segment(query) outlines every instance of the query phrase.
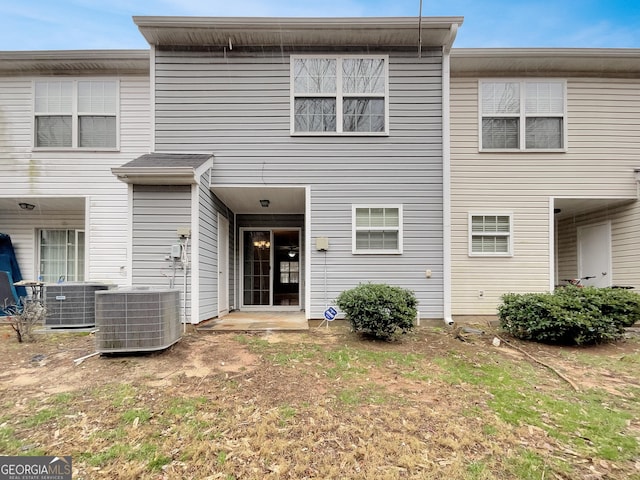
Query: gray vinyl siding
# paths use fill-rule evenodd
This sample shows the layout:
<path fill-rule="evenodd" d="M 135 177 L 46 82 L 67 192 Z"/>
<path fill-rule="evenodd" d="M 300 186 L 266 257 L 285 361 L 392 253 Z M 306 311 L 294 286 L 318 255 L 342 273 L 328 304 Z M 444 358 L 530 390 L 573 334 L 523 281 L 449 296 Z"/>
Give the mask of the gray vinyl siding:
<path fill-rule="evenodd" d="M 218 316 L 218 270 L 217 264 L 218 254 L 218 212 L 229 220 L 229 250 L 228 254 L 230 270 L 229 275 L 229 305 L 234 305 L 234 293 L 233 284 L 235 280 L 234 271 L 232 267 L 234 234 L 233 229 L 233 215 L 219 199 L 209 190 L 209 180 L 210 174 L 208 171 L 201 176 L 199 187 L 199 215 L 198 219 L 199 227 L 199 280 L 198 284 L 199 292 L 199 322 Z"/>
<path fill-rule="evenodd" d="M 191 225 L 191 186 L 168 186 L 134 185 L 133 189 L 132 250 L 132 277 L 134 286 L 152 286 L 168 288 L 173 277 L 171 262 L 166 259 L 170 252 L 171 245 L 178 243 L 177 228 Z M 181 290 L 181 313 L 184 290 L 183 286 L 184 282 L 183 270 L 177 268 L 176 273 L 174 287 Z M 187 277 L 187 309 L 186 316 L 190 319 L 190 290 L 191 278 L 189 269 Z M 191 244 L 187 252 L 192 259 Z"/>
<path fill-rule="evenodd" d="M 343 290 L 367 281 L 384 282 L 409 288 L 415 291 L 420 303 L 421 316 L 439 318 L 443 316 L 442 259 L 442 104 L 441 52 L 426 52 L 420 59 L 412 52 L 390 54 L 389 62 L 389 135 L 384 137 L 290 136 L 290 67 L 288 54 L 243 55 L 191 52 L 156 49 L 156 151 L 187 152 L 210 152 L 214 153 L 213 183 L 219 185 L 293 185 L 310 187 L 311 237 L 326 236 L 330 238 L 330 250 L 325 254 L 313 250 L 307 263 L 311 268 L 311 318 L 320 318 L 325 307 L 325 297 L 333 299 Z M 351 213 L 353 204 L 401 204 L 404 209 L 404 251 L 402 255 L 353 255 L 351 251 Z M 327 292 L 323 290 L 325 257 L 329 272 Z M 425 277 L 425 269 L 433 271 L 430 280 Z"/>

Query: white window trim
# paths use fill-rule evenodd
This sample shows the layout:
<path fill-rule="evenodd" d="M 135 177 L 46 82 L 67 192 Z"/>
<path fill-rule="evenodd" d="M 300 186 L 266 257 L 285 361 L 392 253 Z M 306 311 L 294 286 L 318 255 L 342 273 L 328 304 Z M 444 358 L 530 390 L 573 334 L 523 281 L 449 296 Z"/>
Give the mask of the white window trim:
<path fill-rule="evenodd" d="M 350 55 L 327 55 L 315 54 L 313 55 L 292 55 L 290 60 L 290 136 L 378 136 L 389 136 L 389 55 L 370 55 L 364 54 L 360 55 L 356 54 Z M 343 106 L 342 101 L 345 97 L 342 91 L 342 68 L 341 63 L 343 59 L 351 59 L 351 58 L 374 59 L 384 59 L 385 93 L 384 91 L 385 127 L 383 132 L 343 132 Z M 294 91 L 294 74 L 295 60 L 308 58 L 327 59 L 334 59 L 337 61 L 336 80 L 337 82 L 335 94 L 314 94 L 309 96 L 332 98 L 336 99 L 336 132 L 295 132 L 295 100 L 297 97 Z M 382 94 L 376 94 L 372 93 L 365 96 L 370 97 L 382 98 Z M 301 99 L 305 95 L 300 95 Z"/>
<path fill-rule="evenodd" d="M 398 255 L 403 253 L 403 208 L 402 204 L 360 204 L 356 205 L 352 205 L 352 254 L 357 255 L 381 254 L 384 255 Z M 359 208 L 370 208 L 398 209 L 399 224 L 397 228 L 398 230 L 398 249 L 393 250 L 387 249 L 357 249 L 356 244 L 356 233 L 358 230 L 356 226 L 356 210 Z M 379 227 L 378 230 L 389 230 L 389 227 Z M 367 228 L 366 231 L 376 230 L 377 229 Z"/>
<path fill-rule="evenodd" d="M 480 152 L 520 152 L 541 153 L 568 152 L 568 134 L 567 129 L 568 125 L 567 98 L 567 83 L 565 79 L 551 78 L 487 78 L 478 80 L 478 143 Z M 519 137 L 520 147 L 515 149 L 506 149 L 484 148 L 482 144 L 482 122 L 483 118 L 482 91 L 482 85 L 485 83 L 494 83 L 496 82 L 511 82 L 520 84 L 520 92 Z M 561 83 L 563 87 L 563 104 L 562 141 L 563 147 L 558 149 L 526 149 L 526 142 L 526 90 L 525 85 L 529 82 L 542 83 L 546 82 Z M 515 118 L 517 115 L 506 115 L 505 113 L 504 118 Z M 559 117 L 562 115 L 550 114 L 544 117 Z M 529 115 L 532 116 L 542 116 L 540 115 Z"/>
<path fill-rule="evenodd" d="M 468 257 L 514 257 L 514 232 L 513 213 L 509 212 L 486 212 L 470 212 L 468 215 Z M 475 216 L 480 216 L 484 217 L 489 216 L 505 216 L 509 217 L 509 225 L 510 229 L 508 233 L 497 232 L 475 233 L 472 230 L 472 218 Z M 504 253 L 478 252 L 473 252 L 472 247 L 472 239 L 474 235 L 477 236 L 507 236 L 509 240 L 508 243 L 508 252 Z"/>
<path fill-rule="evenodd" d="M 76 228 L 65 226 L 56 227 L 53 226 L 49 227 L 35 228 L 35 236 L 34 236 L 36 245 L 35 254 L 35 262 L 34 264 L 36 276 L 35 278 L 39 278 L 42 276 L 41 269 L 41 232 L 58 230 L 73 231 L 76 241 L 75 246 L 76 258 L 74 266 L 75 270 L 74 274 L 77 282 L 78 276 L 82 276 L 83 280 L 87 278 L 87 269 L 88 263 L 87 258 L 88 244 L 87 237 L 85 228 Z M 84 270 L 80 271 L 78 268 L 80 261 L 78 254 L 78 237 L 80 233 L 84 234 L 84 240 L 85 258 L 81 261 L 84 265 Z M 67 278 L 66 281 L 70 281 Z"/>
<path fill-rule="evenodd" d="M 115 77 L 75 77 L 71 78 L 59 77 L 43 77 L 32 80 L 31 97 L 31 125 L 32 151 L 94 151 L 107 152 L 120 151 L 120 79 Z M 78 146 L 79 138 L 78 85 L 78 81 L 110 81 L 115 82 L 116 86 L 116 146 L 109 148 L 83 147 Z M 37 141 L 35 123 L 36 114 L 35 107 L 35 86 L 36 82 L 49 82 L 52 81 L 71 81 L 73 85 L 72 110 L 72 147 L 36 147 Z"/>

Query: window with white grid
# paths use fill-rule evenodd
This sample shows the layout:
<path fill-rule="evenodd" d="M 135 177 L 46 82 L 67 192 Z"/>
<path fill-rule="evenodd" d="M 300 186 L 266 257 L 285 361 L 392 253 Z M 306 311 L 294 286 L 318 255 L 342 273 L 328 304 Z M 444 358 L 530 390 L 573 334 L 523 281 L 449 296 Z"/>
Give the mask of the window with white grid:
<path fill-rule="evenodd" d="M 353 206 L 353 241 L 352 250 L 354 254 L 397 254 L 402 253 L 402 206 Z"/>
<path fill-rule="evenodd" d="M 469 256 L 511 256 L 513 253 L 512 214 L 469 214 Z"/>
<path fill-rule="evenodd" d="M 562 150 L 566 148 L 566 83 L 561 80 L 481 80 L 480 85 L 480 93 L 479 97 L 481 122 L 480 127 L 481 150 Z"/>
<path fill-rule="evenodd" d="M 386 134 L 388 130 L 387 58 L 383 56 L 355 56 L 351 57 L 327 56 L 293 56 L 291 62 L 292 91 L 291 128 L 292 134 L 319 135 L 351 134 L 359 135 Z"/>
<path fill-rule="evenodd" d="M 38 148 L 72 148 L 103 149 L 108 150 L 117 148 L 118 102 L 118 85 L 116 80 L 39 80 L 34 82 L 34 146 Z"/>

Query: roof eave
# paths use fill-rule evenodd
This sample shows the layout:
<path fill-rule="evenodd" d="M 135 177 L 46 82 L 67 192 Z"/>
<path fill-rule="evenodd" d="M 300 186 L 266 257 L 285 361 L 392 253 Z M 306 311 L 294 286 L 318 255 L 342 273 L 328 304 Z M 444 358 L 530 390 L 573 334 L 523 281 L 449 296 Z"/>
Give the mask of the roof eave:
<path fill-rule="evenodd" d="M 141 74 L 148 74 L 150 63 L 150 54 L 148 50 L 59 50 L 37 51 L 0 51 L 0 74 L 46 74 L 51 73 L 62 74 L 66 73 L 73 74 L 84 72 L 90 73 L 101 72 L 111 72 Z"/>
<path fill-rule="evenodd" d="M 373 47 L 409 47 L 417 46 L 419 38 L 418 29 L 419 21 L 418 17 L 373 17 L 351 18 L 268 18 L 246 17 L 134 17 L 134 21 L 149 44 L 157 46 L 190 46 L 242 48 L 287 46 L 322 47 L 342 46 L 347 47 L 364 46 Z M 463 17 L 423 17 L 421 21 L 424 47 L 444 46 L 448 47 L 453 38 L 451 31 L 463 23 Z"/>
<path fill-rule="evenodd" d="M 640 49 L 607 48 L 479 48 L 453 48 L 451 52 L 451 71 L 454 76 L 470 76 L 487 74 L 510 75 L 528 74 L 537 75 L 553 74 L 589 76 L 609 75 L 618 76 L 633 76 L 640 73 Z"/>
<path fill-rule="evenodd" d="M 199 176 L 195 169 L 191 167 L 159 167 L 155 168 L 141 167 L 117 167 L 110 170 L 116 176 L 118 180 L 128 184 L 145 185 L 190 185 L 197 184 L 199 180 Z"/>

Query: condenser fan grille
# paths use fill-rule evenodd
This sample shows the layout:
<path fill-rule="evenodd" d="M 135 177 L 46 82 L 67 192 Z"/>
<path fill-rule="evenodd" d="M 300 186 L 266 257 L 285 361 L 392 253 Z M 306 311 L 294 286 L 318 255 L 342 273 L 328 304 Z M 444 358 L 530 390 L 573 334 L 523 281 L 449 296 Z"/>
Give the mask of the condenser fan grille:
<path fill-rule="evenodd" d="M 98 330 L 96 338 L 98 351 L 102 353 L 119 352 L 151 351 L 165 349 L 179 340 L 181 335 L 180 320 L 180 294 L 178 289 L 152 290 L 141 290 L 131 289 L 100 292 L 96 293 L 96 324 Z"/>

